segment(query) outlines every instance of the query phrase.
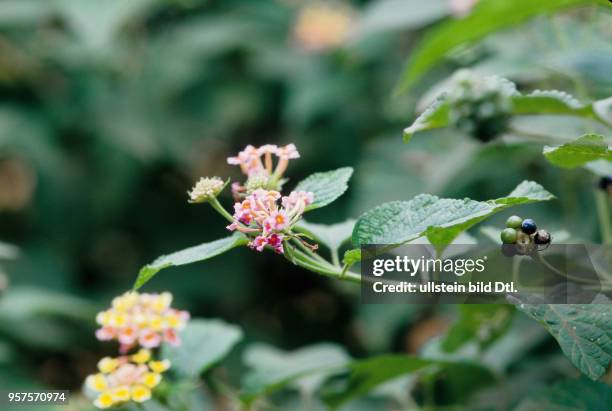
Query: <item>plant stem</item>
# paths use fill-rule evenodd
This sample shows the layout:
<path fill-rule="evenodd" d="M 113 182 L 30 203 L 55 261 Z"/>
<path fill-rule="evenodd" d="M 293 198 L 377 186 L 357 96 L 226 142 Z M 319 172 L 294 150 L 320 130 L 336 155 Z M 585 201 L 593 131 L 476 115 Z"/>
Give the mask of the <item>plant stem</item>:
<path fill-rule="evenodd" d="M 300 266 L 323 275 L 355 283 L 361 283 L 361 275 L 352 272 L 348 272 L 343 274 L 341 269 L 332 265 L 328 262 L 319 261 L 314 259 L 307 254 L 300 250 L 295 248 L 292 248 L 295 263 Z"/>
<path fill-rule="evenodd" d="M 334 266 L 341 267 L 338 251 L 337 249 L 333 249 L 331 250 L 330 250 L 332 262 Z"/>
<path fill-rule="evenodd" d="M 214 197 L 209 200 L 210 205 L 220 214 L 227 220 L 230 222 L 234 222 L 233 218 L 219 202 L 216 197 Z"/>
<path fill-rule="evenodd" d="M 607 193 L 597 189 L 595 191 L 595 198 L 597 211 L 601 233 L 603 243 L 608 245 L 612 244 L 612 222 L 610 217 L 609 202 Z"/>

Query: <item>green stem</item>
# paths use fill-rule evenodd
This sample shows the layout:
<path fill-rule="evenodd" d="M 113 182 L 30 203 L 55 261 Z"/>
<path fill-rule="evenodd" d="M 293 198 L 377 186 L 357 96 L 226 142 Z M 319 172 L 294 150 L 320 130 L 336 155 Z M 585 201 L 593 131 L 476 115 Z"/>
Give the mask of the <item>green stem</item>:
<path fill-rule="evenodd" d="M 610 216 L 608 194 L 602 190 L 596 189 L 595 194 L 595 198 L 597 211 L 601 232 L 602 240 L 604 244 L 608 245 L 612 244 L 612 222 Z"/>
<path fill-rule="evenodd" d="M 330 250 L 332 262 L 334 266 L 341 267 L 338 251 L 337 249 L 333 249 L 331 250 Z"/>
<path fill-rule="evenodd" d="M 209 200 L 210 205 L 220 214 L 227 220 L 230 222 L 234 222 L 233 218 L 227 211 L 219 202 L 216 197 L 214 197 Z"/>
<path fill-rule="evenodd" d="M 295 263 L 300 266 L 307 269 L 329 277 L 331 277 L 355 283 L 361 283 L 361 275 L 352 272 L 348 272 L 343 275 L 341 270 L 327 262 L 322 262 L 314 259 L 307 254 L 296 248 L 292 248 Z"/>

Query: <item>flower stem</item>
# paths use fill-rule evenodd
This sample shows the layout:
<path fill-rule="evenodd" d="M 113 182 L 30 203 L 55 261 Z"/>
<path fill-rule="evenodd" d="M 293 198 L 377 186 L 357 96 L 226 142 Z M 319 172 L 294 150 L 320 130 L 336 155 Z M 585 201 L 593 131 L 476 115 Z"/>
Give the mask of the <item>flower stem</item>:
<path fill-rule="evenodd" d="M 361 275 L 351 272 L 347 272 L 343 274 L 341 269 L 332 265 L 328 262 L 319 261 L 312 258 L 312 257 L 300 250 L 292 247 L 292 253 L 296 264 L 311 271 L 313 271 L 323 275 L 339 279 L 355 283 L 361 283 Z"/>
<path fill-rule="evenodd" d="M 235 222 L 233 218 L 219 202 L 216 197 L 214 197 L 209 200 L 210 205 L 220 214 L 227 220 L 231 223 L 231 222 Z"/>
<path fill-rule="evenodd" d="M 596 205 L 599 222 L 601 233 L 603 243 L 608 245 L 612 244 L 612 225 L 609 207 L 608 193 L 596 189 L 595 194 Z"/>

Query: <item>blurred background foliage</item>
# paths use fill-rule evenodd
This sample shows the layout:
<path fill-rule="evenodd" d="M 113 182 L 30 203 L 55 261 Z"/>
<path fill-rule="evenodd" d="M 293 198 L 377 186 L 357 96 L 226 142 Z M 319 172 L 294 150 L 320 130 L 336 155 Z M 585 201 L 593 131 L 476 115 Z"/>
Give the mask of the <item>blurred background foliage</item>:
<path fill-rule="evenodd" d="M 188 205 L 186 192 L 199 176 L 238 176 L 224 160 L 248 144 L 295 142 L 303 157 L 290 165 L 290 186 L 312 172 L 350 165 L 357 169 L 348 193 L 335 203 L 308 216 L 310 222 L 341 222 L 387 200 L 408 199 L 422 191 L 449 197 L 484 199 L 503 196 L 524 179 L 536 180 L 559 197 L 559 201 L 528 207 L 523 211 L 553 230 L 567 230 L 575 240 L 599 241 L 592 189 L 596 178 L 585 171 L 553 169 L 541 157 L 541 144 L 516 143 L 510 138 L 485 145 L 452 130 L 431 131 L 404 146 L 401 132 L 457 68 L 471 67 L 479 73 L 503 75 L 515 81 L 523 92 L 545 87 L 562 89 L 587 102 L 612 95 L 612 14 L 602 7 L 590 6 L 539 17 L 455 51 L 405 95 L 391 96 L 412 49 L 431 25 L 453 16 L 450 0 L 382 0 L 320 5 L 304 0 L 1 0 L 0 5 L 0 228 L 2 267 L 0 277 L 0 387 L 45 386 L 77 390 L 99 356 L 111 351 L 93 338 L 95 312 L 132 285 L 139 267 L 162 254 L 225 235 L 224 225 L 209 207 Z M 299 269 L 269 253 L 258 254 L 242 248 L 205 263 L 170 269 L 146 285 L 148 290 L 170 290 L 175 296 L 175 306 L 190 310 L 193 316 L 221 318 L 244 328 L 247 342 L 259 340 L 287 350 L 323 341 L 341 344 L 353 357 L 385 352 L 418 353 L 429 339 L 444 332 L 457 314 L 455 307 L 360 306 L 357 287 L 335 283 Z M 553 361 L 559 354 L 552 339 L 539 335 L 522 344 L 523 352 L 534 354 L 518 366 L 540 374 L 539 365 L 547 363 L 545 381 L 574 371 Z M 569 140 L 596 127 L 581 120 L 541 116 L 521 119 L 520 128 Z M 229 360 L 229 379 L 239 379 L 242 366 L 238 357 Z M 519 398 L 529 384 L 517 385 Z"/>

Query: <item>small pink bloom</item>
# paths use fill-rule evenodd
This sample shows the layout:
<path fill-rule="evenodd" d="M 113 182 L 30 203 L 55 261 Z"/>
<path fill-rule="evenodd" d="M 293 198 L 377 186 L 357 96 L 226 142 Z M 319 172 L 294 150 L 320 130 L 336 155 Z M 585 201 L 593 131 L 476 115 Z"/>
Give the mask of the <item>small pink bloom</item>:
<path fill-rule="evenodd" d="M 265 246 L 267 243 L 267 239 L 265 236 L 261 235 L 259 236 L 258 236 L 248 244 L 249 247 L 258 251 L 261 252 L 263 251 Z"/>
<path fill-rule="evenodd" d="M 138 340 L 139 343 L 142 347 L 147 348 L 154 348 L 159 346 L 161 342 L 161 337 L 158 333 L 151 331 L 147 331 L 141 335 Z"/>
<path fill-rule="evenodd" d="M 118 341 L 122 344 L 126 345 L 130 345 L 134 343 L 137 339 L 138 335 L 136 328 L 132 326 L 128 326 L 120 330 L 118 334 Z"/>
<path fill-rule="evenodd" d="M 273 248 L 276 253 L 282 254 L 284 251 L 282 243 L 283 239 L 283 236 L 275 233 L 272 234 L 267 237 L 267 243 Z"/>
<path fill-rule="evenodd" d="M 277 145 L 270 144 L 266 144 L 258 148 L 258 152 L 260 155 L 265 154 L 276 154 L 278 147 Z"/>
<path fill-rule="evenodd" d="M 234 231 L 238 228 L 238 224 L 235 222 L 232 223 L 226 227 L 229 231 Z"/>
<path fill-rule="evenodd" d="M 288 145 L 281 147 L 279 147 L 276 153 L 280 159 L 287 160 L 292 159 L 296 159 L 300 157 L 300 155 L 295 145 L 293 144 L 288 144 Z"/>
<path fill-rule="evenodd" d="M 176 346 L 180 345 L 180 339 L 177 334 L 173 329 L 166 329 L 164 332 L 164 341 L 171 345 Z"/>
<path fill-rule="evenodd" d="M 266 220 L 264 224 L 264 229 L 267 231 L 271 231 L 273 230 L 278 231 L 282 231 L 288 227 L 289 220 L 285 212 L 281 210 L 282 211 L 276 211 L 271 213 L 269 217 Z"/>
<path fill-rule="evenodd" d="M 116 337 L 116 332 L 115 328 L 106 326 L 108 327 L 103 327 L 97 330 L 96 331 L 96 338 L 101 341 L 106 341 L 111 340 Z"/>

